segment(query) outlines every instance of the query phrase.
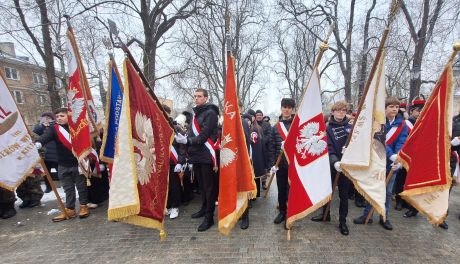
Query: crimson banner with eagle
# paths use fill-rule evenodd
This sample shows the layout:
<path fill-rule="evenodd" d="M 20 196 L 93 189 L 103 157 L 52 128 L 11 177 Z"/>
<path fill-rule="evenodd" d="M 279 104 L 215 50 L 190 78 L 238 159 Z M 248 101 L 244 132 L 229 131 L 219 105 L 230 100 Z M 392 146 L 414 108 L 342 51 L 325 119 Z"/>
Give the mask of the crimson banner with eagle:
<path fill-rule="evenodd" d="M 158 103 L 148 92 L 133 64 L 127 57 L 124 62 L 124 76 L 125 80 L 123 101 L 115 152 L 109 200 L 108 216 L 109 220 L 116 220 L 151 228 L 157 228 L 164 232 L 164 212 L 166 205 L 168 189 L 169 161 L 169 151 L 174 135 L 173 130 Z"/>
<path fill-rule="evenodd" d="M 320 78 L 316 67 L 311 76 L 307 86 L 300 106 L 298 112 L 294 118 L 283 147 L 285 155 L 289 163 L 288 172 L 290 183 L 287 211 L 287 216 L 286 227 L 290 229 L 294 221 L 301 219 L 330 201 L 332 192 L 329 160 L 327 144 L 326 128 L 322 111 L 322 107 L 320 91 Z"/>

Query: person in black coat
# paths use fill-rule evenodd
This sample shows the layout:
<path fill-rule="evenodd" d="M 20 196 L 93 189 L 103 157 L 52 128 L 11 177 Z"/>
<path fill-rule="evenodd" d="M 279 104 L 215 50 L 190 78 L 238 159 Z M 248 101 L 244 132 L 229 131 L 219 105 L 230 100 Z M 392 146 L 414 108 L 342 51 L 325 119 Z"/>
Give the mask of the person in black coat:
<path fill-rule="evenodd" d="M 331 183 L 334 183 L 335 177 L 339 177 L 338 183 L 339 197 L 340 201 L 339 208 L 339 227 L 341 234 L 348 235 L 349 231 L 346 223 L 346 219 L 348 212 L 348 194 L 351 187 L 351 182 L 346 176 L 341 173 L 340 163 L 343 153 L 342 153 L 352 128 L 350 121 L 346 116 L 348 105 L 345 101 L 338 101 L 332 107 L 332 114 L 328 122 L 326 133 L 327 131 L 328 150 L 331 172 Z M 324 206 L 321 214 L 312 218 L 312 221 L 318 222 L 323 221 L 326 208 L 326 206 Z M 330 221 L 330 212 L 327 212 L 326 221 Z M 336 174 L 340 171 L 340 175 Z"/>
<path fill-rule="evenodd" d="M 215 142 L 217 138 L 218 126 L 218 115 L 219 111 L 217 106 L 213 104 L 207 103 L 208 99 L 208 91 L 200 88 L 195 91 L 194 96 L 196 107 L 193 108 L 194 114 L 194 118 L 186 136 L 180 134 L 176 134 L 175 139 L 180 144 L 186 144 L 189 158 L 189 163 L 193 164 L 193 171 L 195 176 L 198 180 L 200 186 L 202 199 L 202 205 L 199 211 L 192 215 L 192 218 L 199 218 L 204 216 L 204 220 L 198 228 L 199 232 L 208 230 L 214 223 L 213 219 L 216 199 L 217 199 L 217 192 L 216 183 L 218 179 L 216 174 L 218 167 L 215 152 L 213 148 Z M 207 141 L 210 140 L 212 144 Z"/>
<path fill-rule="evenodd" d="M 50 173 L 53 179 L 57 179 L 57 170 L 58 166 L 57 159 L 56 145 L 54 141 L 52 141 L 47 143 L 44 147 L 44 153 L 45 151 L 44 159 L 45 165 Z M 41 115 L 40 119 L 40 123 L 33 128 L 33 132 L 39 136 L 43 135 L 47 129 L 55 123 L 55 117 L 53 113 L 47 112 Z M 45 193 L 51 192 L 51 188 L 50 184 L 47 179 L 47 177 L 44 178 L 46 188 Z"/>
<path fill-rule="evenodd" d="M 275 224 L 279 224 L 286 221 L 287 206 L 287 202 L 289 190 L 288 177 L 288 163 L 283 154 L 283 156 L 278 166 L 276 166 L 276 161 L 281 152 L 285 140 L 288 134 L 289 129 L 292 123 L 294 115 L 293 114 L 295 106 L 295 101 L 290 98 L 283 98 L 281 101 L 281 115 L 277 124 L 272 128 L 270 148 L 269 151 L 269 163 L 271 168 L 270 173 L 276 173 L 277 186 L 278 190 L 278 196 L 279 212 L 274 221 Z"/>

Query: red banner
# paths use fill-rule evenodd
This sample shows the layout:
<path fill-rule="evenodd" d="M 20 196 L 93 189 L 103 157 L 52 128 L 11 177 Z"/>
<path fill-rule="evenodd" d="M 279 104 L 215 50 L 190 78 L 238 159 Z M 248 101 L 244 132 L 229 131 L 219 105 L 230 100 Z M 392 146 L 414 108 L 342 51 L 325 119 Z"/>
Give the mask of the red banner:
<path fill-rule="evenodd" d="M 129 92 L 129 101 L 134 158 L 136 162 L 136 172 L 138 180 L 138 189 L 140 204 L 140 211 L 138 216 L 156 220 L 161 223 L 163 222 L 168 190 L 169 160 L 169 151 L 173 135 L 173 131 L 158 104 L 147 91 L 139 75 L 129 60 L 127 58 L 125 73 L 128 86 Z M 138 224 L 143 225 L 142 220 Z"/>

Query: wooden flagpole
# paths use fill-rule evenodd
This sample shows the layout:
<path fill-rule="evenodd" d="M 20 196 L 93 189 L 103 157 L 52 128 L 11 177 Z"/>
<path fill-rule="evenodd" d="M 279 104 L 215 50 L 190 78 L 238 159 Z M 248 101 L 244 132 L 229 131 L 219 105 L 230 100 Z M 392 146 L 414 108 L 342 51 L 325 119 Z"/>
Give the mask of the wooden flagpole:
<path fill-rule="evenodd" d="M 388 18 L 388 22 L 384 30 L 382 38 L 378 48 L 376 56 L 370 72 L 369 77 L 366 83 L 366 85 L 361 98 L 356 116 L 358 117 L 361 112 L 365 99 L 368 93 L 369 88 L 372 81 L 372 77 L 373 77 L 376 71 L 381 57 L 383 53 L 383 51 L 390 29 L 390 27 L 395 18 L 396 14 L 397 14 L 400 7 L 400 0 L 393 0 L 391 4 Z M 323 215 L 323 220 L 324 222 L 329 214 L 334 192 L 338 184 L 339 178 L 341 174 L 340 172 L 337 172 L 332 189 L 331 201 L 328 203 Z M 348 136 L 345 146 L 349 145 L 351 139 L 351 135 L 352 135 L 355 128 L 356 122 L 353 122 L 353 126 L 351 131 Z"/>
<path fill-rule="evenodd" d="M 60 207 L 62 211 L 66 218 L 67 219 L 69 219 L 66 209 L 59 194 L 52 178 L 48 169 L 45 164 L 43 159 L 41 157 L 40 159 L 40 164 L 42 167 L 45 173 L 45 175 L 58 201 Z"/>

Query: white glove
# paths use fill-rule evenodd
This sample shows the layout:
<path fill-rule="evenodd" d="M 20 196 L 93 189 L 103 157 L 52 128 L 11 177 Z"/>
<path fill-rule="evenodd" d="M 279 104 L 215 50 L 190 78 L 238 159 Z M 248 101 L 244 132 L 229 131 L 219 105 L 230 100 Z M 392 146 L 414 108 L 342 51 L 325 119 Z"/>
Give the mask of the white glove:
<path fill-rule="evenodd" d="M 284 141 L 282 141 L 281 144 L 281 149 L 283 149 L 284 145 Z"/>
<path fill-rule="evenodd" d="M 99 168 L 102 173 L 106 168 L 104 164 L 99 164 Z"/>
<path fill-rule="evenodd" d="M 182 166 L 181 164 L 176 164 L 174 168 L 174 172 L 181 172 Z"/>
<path fill-rule="evenodd" d="M 390 160 L 394 162 L 396 161 L 397 155 L 398 154 L 394 154 L 390 156 Z"/>
<path fill-rule="evenodd" d="M 187 144 L 187 137 L 179 133 L 178 132 L 175 136 L 176 142 L 180 144 Z"/>
<path fill-rule="evenodd" d="M 340 166 L 341 163 L 342 162 L 338 161 L 334 163 L 334 167 L 337 172 L 342 172 L 342 170 Z"/>
<path fill-rule="evenodd" d="M 458 137 L 454 137 L 451 142 L 451 145 L 455 147 L 455 146 L 459 146 L 460 144 L 460 139 Z"/>
<path fill-rule="evenodd" d="M 270 173 L 274 174 L 275 173 L 278 171 L 278 167 L 274 166 L 270 169 Z"/>
<path fill-rule="evenodd" d="M 39 151 L 42 147 L 42 144 L 40 142 L 36 142 L 35 145 L 35 146 Z"/>
<path fill-rule="evenodd" d="M 342 148 L 341 154 L 344 154 L 346 150 L 346 148 L 344 145 Z"/>
<path fill-rule="evenodd" d="M 391 169 L 394 171 L 401 169 L 402 167 L 401 163 L 397 162 L 395 164 L 395 162 L 391 165 Z"/>

